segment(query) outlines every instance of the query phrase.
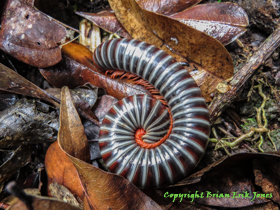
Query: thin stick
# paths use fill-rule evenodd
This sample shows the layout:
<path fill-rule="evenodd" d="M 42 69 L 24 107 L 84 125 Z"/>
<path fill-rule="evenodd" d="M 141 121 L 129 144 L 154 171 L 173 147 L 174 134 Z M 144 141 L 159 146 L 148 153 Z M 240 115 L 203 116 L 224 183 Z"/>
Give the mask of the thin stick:
<path fill-rule="evenodd" d="M 210 117 L 210 121 L 212 125 L 218 117 L 239 95 L 243 89 L 244 85 L 247 81 L 256 71 L 260 66 L 264 64 L 266 60 L 267 60 L 280 44 L 280 27 L 278 27 L 262 44 L 259 48 L 247 62 L 233 77 L 229 85 L 231 87 L 229 91 L 223 94 L 221 93 L 216 94 L 214 99 L 211 103 L 209 107 Z"/>

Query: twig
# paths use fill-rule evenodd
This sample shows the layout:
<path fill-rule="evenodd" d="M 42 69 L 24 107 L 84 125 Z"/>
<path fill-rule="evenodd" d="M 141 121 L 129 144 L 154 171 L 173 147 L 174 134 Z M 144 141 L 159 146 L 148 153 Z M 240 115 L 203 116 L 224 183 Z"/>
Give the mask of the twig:
<path fill-rule="evenodd" d="M 228 92 L 224 93 L 217 93 L 214 99 L 209 107 L 210 116 L 210 120 L 212 124 L 213 124 L 220 114 L 236 99 L 243 89 L 244 85 L 247 81 L 255 72 L 271 55 L 274 51 L 280 44 L 280 27 L 278 27 L 262 44 L 259 48 L 241 69 L 235 74 L 233 78 L 229 84 L 231 88 Z"/>

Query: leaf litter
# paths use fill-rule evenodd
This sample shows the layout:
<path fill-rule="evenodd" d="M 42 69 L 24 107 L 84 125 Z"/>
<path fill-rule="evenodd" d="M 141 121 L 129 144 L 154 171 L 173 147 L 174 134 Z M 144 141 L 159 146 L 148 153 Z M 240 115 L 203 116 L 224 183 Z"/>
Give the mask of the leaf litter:
<path fill-rule="evenodd" d="M 235 180 L 235 185 L 231 186 L 232 188 L 239 187 L 237 191 L 240 192 L 245 189 L 246 190 L 253 195 L 257 184 L 263 188 L 264 193 L 270 194 L 270 192 L 277 192 L 277 177 L 270 177 L 263 171 L 267 170 L 262 168 L 269 162 L 271 162 L 271 167 L 277 167 L 277 154 L 266 157 L 267 155 L 254 155 L 250 157 L 246 157 L 246 155 L 238 154 L 218 162 L 211 165 L 206 169 L 199 171 L 181 182 L 176 187 L 170 186 L 168 190 L 172 191 L 172 189 L 176 191 L 187 192 L 194 190 L 200 189 L 201 191 L 205 190 L 205 186 L 209 185 L 211 189 L 223 190 L 226 192 L 233 192 L 233 190 L 227 186 L 229 179 Z M 187 201 L 182 203 L 178 202 L 173 203 L 171 198 L 170 203 L 164 206 L 171 209 L 177 207 L 187 207 L 198 205 L 216 206 L 225 207 L 224 203 L 219 203 L 219 200 L 215 199 L 195 200 L 195 204 Z M 75 147 L 80 144 L 76 144 L 65 145 L 65 141 L 64 144 L 68 151 L 71 155 L 78 156 L 81 160 L 73 159 L 76 164 L 81 167 L 85 166 L 82 160 L 90 161 L 88 153 L 80 154 Z M 102 205 L 94 199 L 90 200 L 86 197 L 85 205 L 85 209 L 90 208 L 95 205 Z M 264 198 L 257 199 L 258 205 L 273 207 L 272 206 L 270 199 Z M 91 166 L 84 172 L 79 172 L 84 176 L 82 180 L 85 187 L 88 181 L 86 176 L 90 170 L 96 171 L 97 170 Z M 242 206 L 255 206 L 257 203 L 253 202 L 250 203 L 248 199 L 242 199 L 239 205 Z M 257 169 L 254 168 L 254 174 L 250 167 L 254 161 L 258 163 L 261 158 L 264 158 L 262 165 L 256 165 Z M 71 135 L 77 136 L 69 130 L 62 136 L 72 139 Z M 230 199 L 227 201 L 228 205 L 236 207 L 236 203 L 230 203 L 234 200 Z M 218 181 L 210 186 L 208 180 L 213 179 Z M 265 188 L 268 182 L 274 186 L 270 189 Z M 163 195 L 166 191 L 166 189 L 161 189 L 159 194 Z M 263 177 L 269 177 L 264 182 L 260 181 Z M 235 172 L 236 168 L 240 168 L 240 173 Z M 219 189 L 220 180 L 224 181 Z M 82 151 L 86 147 L 82 142 Z M 254 176 L 258 178 L 255 184 L 254 181 Z M 156 202 L 158 200 L 151 195 L 150 195 Z M 86 137 L 82 137 L 83 141 L 86 141 Z M 226 171 L 229 167 L 233 171 Z M 85 189 L 81 188 L 82 195 Z M 274 200 L 276 202 L 278 201 L 276 196 Z M 92 192 L 85 191 L 90 195 Z M 229 173 L 222 173 L 223 170 Z M 77 178 L 78 182 L 82 178 Z M 81 134 L 78 130 L 77 135 Z M 79 119 L 70 117 L 72 119 Z M 71 110 L 70 113 L 74 113 Z M 75 79 L 73 79 L 74 83 Z"/>

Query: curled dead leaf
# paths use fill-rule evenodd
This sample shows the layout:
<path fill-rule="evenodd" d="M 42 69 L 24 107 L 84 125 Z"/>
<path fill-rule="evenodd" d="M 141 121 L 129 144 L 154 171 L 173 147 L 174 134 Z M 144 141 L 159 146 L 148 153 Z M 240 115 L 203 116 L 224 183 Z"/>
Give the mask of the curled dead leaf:
<path fill-rule="evenodd" d="M 85 134 L 83 126 L 79 116 L 72 101 L 70 92 L 67 87 L 62 87 L 61 98 L 60 121 L 60 128 L 58 134 L 58 141 L 59 145 L 63 145 L 63 149 L 68 152 L 67 154 L 75 157 L 81 160 L 88 162 L 90 161 L 90 155 L 88 145 L 87 138 Z"/>
<path fill-rule="evenodd" d="M 97 26 L 93 25 L 88 21 L 84 19 L 84 20 L 81 21 L 79 25 L 80 34 L 79 39 L 79 43 L 85 46 L 91 51 L 93 51 L 97 46 L 101 44 L 101 39 L 100 28 Z"/>

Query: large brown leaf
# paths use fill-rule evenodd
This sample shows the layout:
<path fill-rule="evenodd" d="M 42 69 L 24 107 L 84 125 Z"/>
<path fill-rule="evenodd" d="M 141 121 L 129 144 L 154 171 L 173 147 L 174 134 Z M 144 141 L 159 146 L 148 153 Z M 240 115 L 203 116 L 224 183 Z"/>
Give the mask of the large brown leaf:
<path fill-rule="evenodd" d="M 199 64 L 210 72 L 218 76 L 228 76 L 232 74 L 228 72 L 233 70 L 232 58 L 223 45 L 211 37 L 173 19 L 153 13 L 143 9 L 133 0 L 123 0 L 119 1 L 115 0 L 108 0 L 118 19 L 130 34 L 134 38 L 148 42 L 166 50 L 168 52 L 176 57 L 179 57 L 170 51 L 176 52 L 185 59 L 195 62 Z"/>
<path fill-rule="evenodd" d="M 53 20 L 32 7 L 32 6 L 28 1 L 20 0 L 9 0 L 8 2 L 2 19 L 0 35 L 0 49 L 14 57 L 30 65 L 38 67 L 46 67 L 51 66 L 57 63 L 61 60 L 61 51 L 57 44 L 64 39 L 66 35 L 66 29 Z"/>
<path fill-rule="evenodd" d="M 70 92 L 67 86 L 62 88 L 61 96 L 60 119 L 60 128 L 58 134 L 58 142 L 60 146 L 62 146 L 65 151 L 67 151 L 67 154 L 83 161 L 90 162 L 90 156 L 87 139 L 82 124 L 78 114 L 72 101 Z"/>
<path fill-rule="evenodd" d="M 206 33 L 212 37 L 218 40 L 225 45 L 232 42 L 246 31 L 246 27 L 250 24 L 246 13 L 241 7 L 236 4 L 230 3 L 226 3 L 222 3 L 204 4 L 195 6 L 178 13 L 170 16 L 171 17 L 196 29 Z"/>
<path fill-rule="evenodd" d="M 202 90 L 203 94 L 207 101 L 211 101 L 211 96 L 217 84 L 233 75 L 233 64 L 231 56 L 220 42 L 209 36 L 178 21 L 165 16 L 156 14 L 143 9 L 133 0 L 108 0 L 117 17 L 123 26 L 130 34 L 133 38 L 153 44 L 162 49 L 174 57 L 179 61 L 186 59 L 195 63 L 193 70 L 198 68 L 199 72 L 191 73 L 196 75 L 198 80 L 196 80 Z"/>
<path fill-rule="evenodd" d="M 175 13 L 181 11 L 194 5 L 202 1 L 200 0 L 136 0 L 139 5 L 147 10 L 160 14 L 164 14 L 167 15 Z"/>
<path fill-rule="evenodd" d="M 77 113 L 72 103 L 70 93 L 68 88 L 63 88 L 62 92 L 61 111 L 60 118 L 61 122 L 58 140 L 61 147 L 68 156 L 75 166 L 77 170 L 86 195 L 88 206 L 92 209 L 162 209 L 157 204 L 126 179 L 120 176 L 106 172 L 89 164 L 84 161 L 86 156 L 81 150 L 85 150 L 86 138 L 83 127 Z M 75 132 L 71 130 L 73 129 L 79 133 L 79 135 Z"/>

